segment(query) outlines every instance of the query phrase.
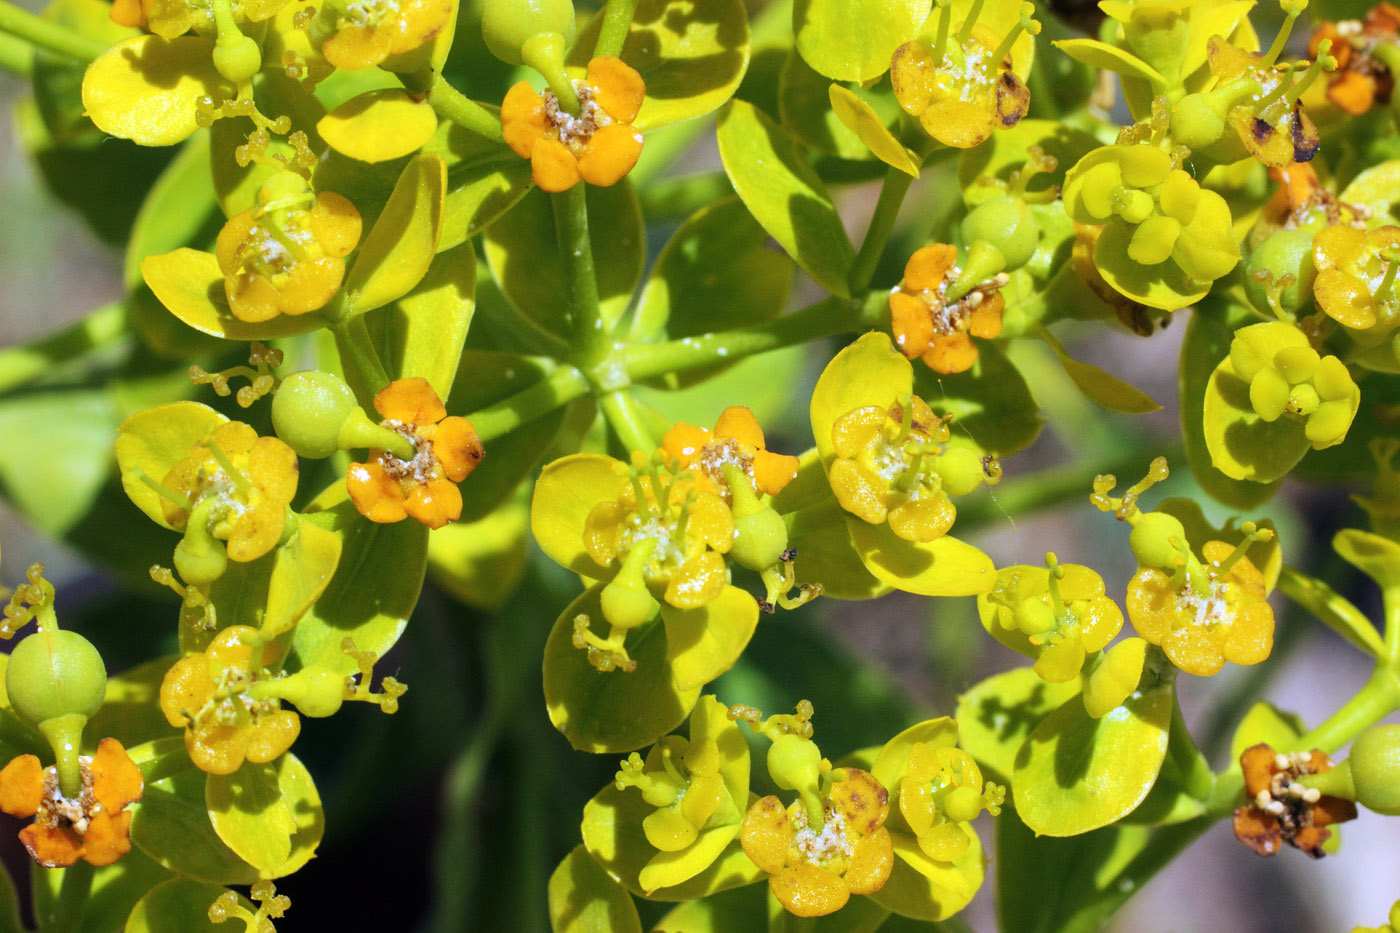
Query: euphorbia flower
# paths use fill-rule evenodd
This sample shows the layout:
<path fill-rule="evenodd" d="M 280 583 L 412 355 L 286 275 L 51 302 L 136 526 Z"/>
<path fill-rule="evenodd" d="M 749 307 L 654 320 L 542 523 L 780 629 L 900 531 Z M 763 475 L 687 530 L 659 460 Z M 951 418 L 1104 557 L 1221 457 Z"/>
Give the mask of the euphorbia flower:
<path fill-rule="evenodd" d="M 379 65 L 392 55 L 398 55 L 413 51 L 433 39 L 453 21 L 454 0 L 330 0 L 323 7 L 314 27 L 327 36 L 319 50 L 329 63 L 337 68 L 352 70 L 363 69 Z"/>
<path fill-rule="evenodd" d="M 643 136 L 631 125 L 642 105 L 646 86 L 638 73 L 619 58 L 602 55 L 590 61 L 585 81 L 573 83 L 581 107 L 577 115 L 564 111 L 552 91 L 536 92 L 527 81 L 519 82 L 508 91 L 500 110 L 505 141 L 516 154 L 531 161 L 533 180 L 538 187 L 551 193 L 567 190 L 580 180 L 596 186 L 613 186 L 632 170 L 642 150 Z"/>
<path fill-rule="evenodd" d="M 1309 53 L 1317 57 L 1321 41 L 1331 41 L 1330 51 L 1337 61 L 1337 68 L 1328 78 L 1325 89 L 1325 99 L 1344 113 L 1354 116 L 1365 114 L 1376 102 L 1388 103 L 1394 88 L 1394 77 L 1387 63 L 1377 56 L 1378 52 L 1393 60 L 1400 23 L 1400 9 L 1388 2 L 1382 2 L 1371 8 L 1362 21 L 1322 22 L 1314 32 L 1309 41 Z"/>
<path fill-rule="evenodd" d="M 1313 256 L 1318 272 L 1314 285 L 1314 295 L 1317 306 L 1330 317 L 1349 328 L 1369 331 L 1371 336 L 1380 337 L 1391 332 L 1400 322 L 1400 303 L 1396 291 L 1397 260 L 1400 256 L 1400 227 L 1386 225 L 1363 231 L 1351 226 L 1329 226 L 1318 233 L 1313 240 Z"/>
<path fill-rule="evenodd" d="M 921 248 L 911 255 L 898 288 L 891 292 L 889 300 L 895 342 L 908 359 L 920 357 L 931 369 L 944 374 L 967 371 L 977 362 L 978 350 L 971 338 L 992 339 L 1000 334 L 1005 300 L 999 290 L 1010 280 L 1006 274 L 998 270 L 983 278 L 984 269 L 977 268 L 978 252 L 974 246 L 967 269 L 958 268 L 958 248 L 940 243 Z"/>
<path fill-rule="evenodd" d="M 764 435 L 757 420 L 747 407 L 731 406 L 722 412 L 713 431 L 679 422 L 662 437 L 662 448 L 667 458 L 681 469 L 691 469 L 694 474 L 692 481 L 696 488 L 728 496 L 729 492 L 723 469 L 724 463 L 733 463 L 742 469 L 757 492 L 775 496 L 795 477 L 798 469 L 798 457 L 776 454 L 766 449 Z"/>
<path fill-rule="evenodd" d="M 109 15 L 112 20 L 120 25 L 136 28 L 147 28 L 153 33 L 169 40 L 193 30 L 202 35 L 212 35 L 217 29 L 219 3 L 227 3 L 232 21 L 236 23 L 258 23 L 273 18 L 290 0 L 214 0 L 208 3 L 195 0 L 114 0 Z"/>
<path fill-rule="evenodd" d="M 1329 757 L 1321 750 L 1283 754 L 1262 743 L 1247 748 L 1239 757 L 1245 783 L 1245 793 L 1251 804 L 1236 809 L 1233 819 L 1234 832 L 1238 840 L 1262 856 L 1276 854 L 1284 841 L 1314 858 L 1323 857 L 1322 845 L 1332 833 L 1326 826 L 1356 818 L 1358 809 L 1352 801 L 1320 793 L 1318 789 L 1302 785 L 1297 781 L 1302 776 L 1325 773 L 1335 767 Z"/>
<path fill-rule="evenodd" d="M 275 760 L 291 746 L 300 732 L 300 719 L 294 711 L 283 709 L 276 696 L 260 697 L 258 683 L 274 677 L 266 669 L 281 655 L 276 643 L 265 642 L 251 626 L 234 626 L 221 630 L 204 652 L 179 659 L 167 672 L 160 688 L 159 705 L 170 725 L 185 728 L 185 744 L 192 761 L 200 769 L 213 774 L 230 774 L 239 769 L 245 760 L 260 763 Z"/>
<path fill-rule="evenodd" d="M 144 786 L 141 773 L 116 738 L 102 738 L 95 755 L 79 757 L 82 786 L 81 794 L 74 799 L 62 795 L 56 765 L 44 769 L 35 755 L 25 754 L 12 759 L 0 772 L 0 809 L 14 817 L 36 817 L 33 824 L 20 831 L 20 838 L 36 863 L 48 868 L 68 867 L 81 859 L 95 866 L 111 865 L 131 849 L 129 830 L 132 816 L 124 807 L 141 798 Z"/>
<path fill-rule="evenodd" d="M 347 482 L 350 497 L 361 514 L 377 523 L 394 523 L 409 516 L 433 529 L 459 518 L 463 502 L 456 484 L 465 479 L 484 458 L 484 448 L 470 420 L 459 416 L 447 416 L 445 406 L 425 378 L 412 377 L 397 380 L 376 394 L 373 407 L 386 419 L 380 424 L 405 436 L 413 445 L 416 454 L 409 460 L 402 460 L 385 450 L 373 450 L 367 463 L 350 465 Z"/>
<path fill-rule="evenodd" d="M 224 289 L 232 315 L 245 322 L 262 322 L 281 314 L 298 315 L 324 308 L 339 290 L 345 271 L 345 258 L 358 244 L 362 226 L 359 213 L 347 199 L 332 192 L 313 193 L 305 179 L 293 171 L 279 171 L 259 190 L 256 206 L 232 217 L 219 232 L 215 253 L 225 278 Z"/>

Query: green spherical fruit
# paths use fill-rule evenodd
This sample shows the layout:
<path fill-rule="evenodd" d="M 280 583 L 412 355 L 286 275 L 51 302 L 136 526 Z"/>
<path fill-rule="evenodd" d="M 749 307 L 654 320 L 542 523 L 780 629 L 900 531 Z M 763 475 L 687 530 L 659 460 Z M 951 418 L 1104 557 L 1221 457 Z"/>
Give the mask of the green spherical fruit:
<path fill-rule="evenodd" d="M 275 433 L 300 456 L 310 458 L 325 458 L 338 451 L 339 429 L 357 405 L 354 394 L 345 381 L 332 374 L 316 371 L 302 371 L 283 379 L 273 399 L 272 418 Z"/>
<path fill-rule="evenodd" d="M 1169 514 L 1161 512 L 1150 512 L 1142 515 L 1134 526 L 1130 536 L 1130 546 L 1141 564 L 1146 567 L 1165 568 L 1173 567 L 1182 547 L 1186 547 L 1187 539 L 1184 528 L 1179 520 Z"/>
<path fill-rule="evenodd" d="M 1349 761 L 1357 802 L 1371 810 L 1386 815 L 1400 815 L 1400 725 L 1387 724 L 1374 726 L 1362 733 L 1353 744 Z"/>
<path fill-rule="evenodd" d="M 226 41 L 221 38 L 216 44 L 212 54 L 212 59 L 216 69 L 225 79 L 237 85 L 241 85 L 250 80 L 260 71 L 262 63 L 260 47 L 257 42 L 250 37 L 241 35 Z"/>
<path fill-rule="evenodd" d="M 1194 93 L 1185 96 L 1172 106 L 1171 131 L 1173 139 L 1193 149 L 1205 147 L 1221 138 L 1226 129 L 1225 116 L 1206 94 Z"/>
<path fill-rule="evenodd" d="M 297 683 L 296 690 L 288 692 L 288 697 L 302 714 L 312 717 L 327 717 L 337 712 L 343 703 L 345 688 L 345 676 L 323 666 L 310 666 L 289 678 Z"/>
<path fill-rule="evenodd" d="M 22 716 L 35 724 L 70 714 L 91 716 L 102 706 L 107 681 L 104 663 L 96 648 L 82 636 L 69 630 L 37 631 L 20 642 L 11 652 L 5 678 L 5 685 L 12 707 Z"/>
<path fill-rule="evenodd" d="M 974 490 L 983 480 L 985 475 L 981 456 L 977 452 L 965 447 L 948 447 L 937 459 L 934 468 L 941 478 L 943 490 L 951 495 L 964 495 Z"/>
<path fill-rule="evenodd" d="M 767 753 L 767 765 L 776 784 L 782 789 L 793 790 L 815 787 L 820 778 L 821 752 L 812 741 L 790 734 L 782 734 L 774 740 Z"/>
<path fill-rule="evenodd" d="M 1297 313 L 1310 303 L 1317 271 L 1313 258 L 1312 243 L 1315 231 L 1303 229 L 1279 231 L 1269 236 L 1252 251 L 1247 261 L 1243 279 L 1246 295 L 1255 308 L 1266 314 L 1272 313 L 1268 300 L 1269 288 L 1267 279 L 1262 280 L 1255 278 L 1257 273 L 1267 272 L 1275 283 L 1285 275 L 1293 275 L 1294 282 L 1281 290 L 1279 297 L 1281 307 L 1288 312 Z"/>
<path fill-rule="evenodd" d="M 1030 261 L 1038 245 L 1040 230 L 1029 207 L 1022 198 L 995 198 L 974 208 L 962 221 L 961 230 L 964 241 L 969 244 L 981 240 L 989 243 L 997 248 L 1005 258 L 1005 270 L 1015 270 Z"/>
<path fill-rule="evenodd" d="M 778 563 L 789 545 L 786 524 L 776 511 L 769 507 L 748 515 L 734 517 L 735 535 L 729 556 L 746 568 L 760 572 Z"/>
<path fill-rule="evenodd" d="M 575 11 L 571 0 L 486 0 L 482 9 L 482 33 L 489 50 L 502 61 L 515 65 L 522 65 L 521 48 L 525 42 L 538 35 L 552 33 L 562 36 L 565 46 L 572 42 L 576 31 Z"/>

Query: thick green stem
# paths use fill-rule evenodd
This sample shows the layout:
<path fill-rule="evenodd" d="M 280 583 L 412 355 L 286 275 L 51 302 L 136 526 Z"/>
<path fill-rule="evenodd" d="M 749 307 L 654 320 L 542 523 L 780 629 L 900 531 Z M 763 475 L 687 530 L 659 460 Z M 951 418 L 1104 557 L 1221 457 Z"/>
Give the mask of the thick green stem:
<path fill-rule="evenodd" d="M 593 54 L 595 56 L 616 56 L 620 55 L 634 16 L 638 0 L 608 0 L 602 24 Z"/>
<path fill-rule="evenodd" d="M 46 905 L 51 909 L 43 915 L 35 916 L 41 933 L 64 933 L 79 929 L 85 917 L 93 880 L 93 867 L 86 862 L 81 860 L 63 870 L 57 898 Z M 40 913 L 36 905 L 36 914 Z"/>
<path fill-rule="evenodd" d="M 0 32 L 8 33 L 26 41 L 36 47 L 85 62 L 93 61 L 107 49 L 107 44 L 74 31 L 28 12 L 4 0 L 0 0 Z"/>
<path fill-rule="evenodd" d="M 1215 778 L 1208 764 L 1199 750 L 1188 729 L 1180 708 L 1179 699 L 1173 694 L 1173 712 L 1169 735 L 1168 757 L 1174 764 L 1183 781 L 1185 788 L 1191 797 L 1201 800 L 1207 799 L 1213 789 Z"/>
<path fill-rule="evenodd" d="M 889 236 L 893 229 L 899 210 L 913 180 L 912 176 L 891 166 L 887 171 L 876 206 L 848 279 L 852 294 L 859 294 L 868 287 Z"/>
<path fill-rule="evenodd" d="M 427 98 L 429 103 L 438 115 L 466 129 L 492 141 L 501 142 L 503 138 L 499 115 L 481 104 L 468 98 L 439 75 L 435 79 Z"/>
<path fill-rule="evenodd" d="M 1384 640 L 1386 656 L 1392 664 L 1400 662 L 1400 592 L 1393 588 L 1385 588 L 1383 592 Z"/>
<path fill-rule="evenodd" d="M 469 417 L 481 440 L 485 442 L 501 436 L 523 424 L 541 417 L 561 406 L 585 395 L 591 386 L 587 378 L 579 369 L 572 366 L 561 366 L 543 379 L 526 389 L 499 402 L 472 413 Z"/>
<path fill-rule="evenodd" d="M 600 406 L 614 432 L 627 450 L 649 454 L 656 445 L 642 418 L 642 414 L 634 398 L 625 389 L 611 392 L 599 398 Z"/>
<path fill-rule="evenodd" d="M 356 395 L 361 407 L 368 409 L 372 407 L 374 396 L 389 383 L 389 378 L 368 333 L 363 315 L 335 322 L 329 328 L 335 338 L 346 380 Z"/>
<path fill-rule="evenodd" d="M 570 307 L 576 363 L 586 368 L 594 365 L 606 355 L 609 336 L 601 316 L 587 212 L 586 185 L 580 182 L 566 191 L 552 194 L 557 245 L 567 270 L 570 292 Z"/>
<path fill-rule="evenodd" d="M 26 42 L 7 33 L 0 33 L 0 68 L 7 72 L 23 77 L 27 77 L 31 75 L 33 68 L 33 47 Z"/>
<path fill-rule="evenodd" d="M 10 347 L 0 350 L 0 393 L 8 392 L 51 370 L 54 366 L 77 357 L 93 349 L 119 340 L 127 334 L 124 302 L 114 302 L 96 310 L 66 329 L 28 344 Z"/>

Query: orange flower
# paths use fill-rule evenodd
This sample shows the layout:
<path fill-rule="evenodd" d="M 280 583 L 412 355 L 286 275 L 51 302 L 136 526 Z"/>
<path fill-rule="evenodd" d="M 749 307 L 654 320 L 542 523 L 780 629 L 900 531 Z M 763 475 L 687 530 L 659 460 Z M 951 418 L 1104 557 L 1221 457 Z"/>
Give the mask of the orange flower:
<path fill-rule="evenodd" d="M 300 732 L 300 720 L 295 712 L 282 709 L 277 698 L 256 698 L 258 679 L 279 655 L 277 644 L 263 641 L 256 629 L 249 626 L 232 626 L 221 631 L 203 653 L 187 656 L 176 662 L 163 677 L 158 703 L 170 725 L 185 728 L 185 743 L 193 764 L 211 774 L 230 774 L 239 769 L 245 760 L 261 763 L 275 760 L 291 746 Z"/>
<path fill-rule="evenodd" d="M 1398 323 L 1395 278 L 1400 250 L 1400 227 L 1387 225 L 1365 231 L 1349 226 L 1330 226 L 1320 231 L 1313 239 L 1313 256 L 1318 272 L 1314 285 L 1314 299 L 1322 311 L 1345 326 L 1359 330 L 1377 329 L 1377 336 L 1390 332 Z"/>
<path fill-rule="evenodd" d="M 899 288 L 891 293 L 889 301 L 896 343 L 907 358 L 921 357 L 930 368 L 944 374 L 963 372 L 971 368 L 978 358 L 978 351 L 971 338 L 991 339 L 1000 334 L 1005 301 L 999 290 L 1010 278 L 1004 273 L 999 273 L 990 280 L 950 299 L 950 291 L 962 271 L 956 267 L 958 254 L 957 248 L 947 244 L 935 244 L 918 249 L 909 259 Z"/>
<path fill-rule="evenodd" d="M 123 808 L 141 798 L 144 788 L 142 774 L 115 738 L 105 738 L 99 743 L 96 755 L 79 758 L 82 792 L 75 800 L 64 797 L 60 791 L 56 766 L 42 768 L 36 756 L 25 754 L 12 759 L 0 772 L 0 809 L 14 817 L 36 817 L 35 822 L 20 832 L 20 838 L 36 863 L 48 868 L 67 867 L 82 859 L 97 867 L 112 864 L 131 849 L 129 830 L 132 815 Z"/>
<path fill-rule="evenodd" d="M 631 125 L 642 104 L 646 87 L 638 72 L 614 56 L 600 56 L 589 62 L 586 81 L 573 83 L 580 102 L 580 112 L 576 115 L 562 111 L 553 92 L 536 93 L 526 81 L 519 82 L 506 93 L 500 113 L 505 141 L 518 155 L 531 161 L 533 183 L 547 192 L 566 191 L 581 179 L 591 185 L 610 186 L 622 179 L 635 165 L 643 145 L 642 135 Z"/>
<path fill-rule="evenodd" d="M 1202 548 L 1204 580 L 1191 581 L 1183 571 L 1173 575 L 1154 567 L 1141 568 L 1130 582 L 1127 594 L 1128 616 L 1140 635 L 1149 642 L 1160 646 L 1178 669 L 1200 676 L 1217 674 L 1226 660 L 1243 665 L 1257 664 L 1267 658 L 1273 645 L 1274 614 L 1266 599 L 1264 576 L 1247 557 L 1239 556 L 1231 564 L 1227 560 L 1238 550 L 1223 541 L 1209 541 Z"/>
<path fill-rule="evenodd" d="M 1387 103 L 1393 91 L 1394 78 L 1386 64 L 1374 57 L 1372 53 L 1380 43 L 1394 43 L 1400 30 L 1400 9 L 1386 1 L 1370 9 L 1362 21 L 1324 22 L 1315 31 L 1309 41 L 1309 54 L 1316 58 L 1322 41 L 1331 40 L 1331 52 L 1337 63 L 1336 68 L 1328 77 L 1325 90 L 1325 98 L 1343 112 L 1353 116 L 1365 114 L 1378 102 Z"/>
<path fill-rule="evenodd" d="M 1330 771 L 1334 765 L 1328 756 L 1319 749 L 1282 755 L 1266 744 L 1257 744 L 1245 750 L 1240 759 L 1250 805 L 1237 808 L 1233 818 L 1234 833 L 1239 841 L 1261 855 L 1273 855 L 1284 841 L 1314 858 L 1325 855 L 1321 847 L 1332 833 L 1325 826 L 1357 818 L 1357 810 L 1354 802 L 1327 795 L 1298 783 L 1298 777 Z"/>
<path fill-rule="evenodd" d="M 889 813 L 889 793 L 869 772 L 847 767 L 844 779 L 833 784 L 825 802 L 822 829 L 814 831 L 800 799 L 785 809 L 778 796 L 767 796 L 755 802 L 746 813 L 740 835 L 742 849 L 757 866 L 769 875 L 770 891 L 790 913 L 805 917 L 825 916 L 845 906 L 851 894 L 872 894 L 884 886 L 893 868 L 893 843 L 889 832 L 883 825 Z"/>
<path fill-rule="evenodd" d="M 321 15 L 322 19 L 329 17 L 332 24 L 326 31 L 332 33 L 319 50 L 325 59 L 336 68 L 355 70 L 377 66 L 390 56 L 413 51 L 436 37 L 452 21 L 454 3 L 450 0 L 368 0 L 364 2 L 327 4 Z"/>
<path fill-rule="evenodd" d="M 373 406 L 386 419 L 380 424 L 404 436 L 414 445 L 415 457 L 402 461 L 386 450 L 373 450 L 368 463 L 350 465 L 347 482 L 350 497 L 361 514 L 376 523 L 393 523 L 410 516 L 431 528 L 438 528 L 460 517 L 463 501 L 456 485 L 467 477 L 485 456 L 483 446 L 470 420 L 457 416 L 448 417 L 444 404 L 425 378 L 413 377 L 396 380 L 376 395 Z"/>
<path fill-rule="evenodd" d="M 723 473 L 723 464 L 732 463 L 743 469 L 757 493 L 776 495 L 796 476 L 799 460 L 794 456 L 777 454 L 766 450 L 763 432 L 752 412 L 744 406 L 731 406 L 722 412 L 713 431 L 680 422 L 663 435 L 662 447 L 668 462 L 678 463 L 681 470 L 695 467 L 694 487 L 728 497 L 728 485 Z"/>

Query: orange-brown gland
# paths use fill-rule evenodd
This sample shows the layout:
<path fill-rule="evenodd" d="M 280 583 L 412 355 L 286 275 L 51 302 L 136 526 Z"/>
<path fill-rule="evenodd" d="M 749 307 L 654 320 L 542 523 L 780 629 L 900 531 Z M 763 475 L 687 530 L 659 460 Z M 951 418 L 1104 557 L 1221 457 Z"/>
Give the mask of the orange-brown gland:
<path fill-rule="evenodd" d="M 1383 324 L 1388 329 L 1395 325 L 1394 263 L 1383 256 L 1400 250 L 1400 227 L 1386 225 L 1366 231 L 1350 226 L 1328 227 L 1320 231 L 1313 239 L 1313 256 L 1318 272 L 1314 285 L 1314 298 L 1319 308 L 1330 317 L 1349 328 L 1364 330 Z"/>
<path fill-rule="evenodd" d="M 662 449 L 669 463 L 677 464 L 680 470 L 695 468 L 693 482 L 696 488 L 717 493 L 729 499 L 729 489 L 723 473 L 724 463 L 734 463 L 747 475 L 756 492 L 775 496 L 796 476 L 799 460 L 796 456 L 776 454 L 766 449 L 764 434 L 756 418 L 746 406 L 731 406 L 721 413 L 713 432 L 682 422 L 669 429 L 662 439 Z"/>
<path fill-rule="evenodd" d="M 78 759 L 82 781 L 80 795 L 72 799 L 62 796 L 56 767 L 42 768 L 34 755 L 21 755 L 0 770 L 0 808 L 14 817 L 35 816 L 35 822 L 20 832 L 20 838 L 35 861 L 45 867 L 67 867 L 81 858 L 96 866 L 110 865 L 130 850 L 129 827 L 132 814 L 123 811 L 128 804 L 141 798 L 144 787 L 141 773 L 115 738 L 103 738 L 95 755 Z"/>
<path fill-rule="evenodd" d="M 1325 855 L 1321 847 L 1331 833 L 1326 826 L 1356 818 L 1357 812 L 1354 802 L 1321 794 L 1314 788 L 1307 788 L 1296 781 L 1301 776 L 1326 772 L 1334 766 L 1329 757 L 1319 749 L 1282 755 L 1264 743 L 1245 749 L 1240 760 L 1245 782 L 1245 793 L 1251 804 L 1236 809 L 1232 826 L 1237 839 L 1260 855 L 1273 855 L 1284 841 L 1314 858 Z"/>
<path fill-rule="evenodd" d="M 1128 616 L 1140 635 L 1149 642 L 1160 646 L 1177 668 L 1198 676 L 1210 676 L 1218 672 L 1227 660 L 1240 665 L 1253 665 L 1266 659 L 1273 648 L 1274 612 L 1267 602 L 1263 575 L 1247 557 L 1242 557 L 1222 575 L 1211 568 L 1231 555 L 1235 548 L 1221 541 L 1210 541 L 1202 548 L 1210 584 L 1206 593 L 1199 593 L 1188 581 L 1181 585 L 1169 574 L 1157 568 L 1141 568 L 1130 582 L 1127 594 Z"/>
<path fill-rule="evenodd" d="M 377 66 L 390 56 L 407 53 L 431 41 L 453 20 L 454 4 L 451 0 L 358 0 L 340 10 L 335 31 L 324 43 L 320 50 L 326 61 L 338 69 L 357 70 Z"/>
<path fill-rule="evenodd" d="M 918 397 L 912 395 L 909 431 L 903 431 L 905 407 L 897 403 L 886 409 L 874 405 L 856 409 L 837 419 L 832 428 L 832 443 L 838 458 L 831 466 L 827 477 L 840 506 L 870 524 L 888 523 L 898 537 L 923 543 L 945 535 L 955 520 L 956 509 L 941 485 L 941 479 L 922 468 L 919 459 L 932 453 L 950 437 L 945 423 Z"/>
<path fill-rule="evenodd" d="M 286 523 L 286 509 L 295 494 L 300 473 L 296 454 L 277 437 L 259 437 L 251 426 L 241 422 L 227 422 L 216 428 L 207 441 L 195 446 L 190 455 L 177 463 L 164 478 L 161 485 L 185 495 L 194 507 L 211 496 L 219 500 L 208 533 L 227 542 L 228 558 L 240 562 L 252 561 L 271 550 L 279 542 Z M 168 499 L 162 503 L 166 520 L 175 529 L 184 529 L 191 513 Z M 213 451 L 214 446 L 240 476 L 230 476 Z"/>
<path fill-rule="evenodd" d="M 1292 163 L 1285 166 L 1271 166 L 1268 170 L 1269 178 L 1279 185 L 1263 208 L 1260 221 L 1271 229 L 1293 229 L 1316 220 L 1319 215 L 1325 219 L 1325 227 L 1351 222 L 1357 216 L 1357 210 L 1343 203 L 1323 185 L 1310 163 Z"/>
<path fill-rule="evenodd" d="M 987 139 L 995 129 L 1014 127 L 1025 115 L 1029 106 L 1029 89 L 1013 71 L 1009 53 L 998 63 L 990 60 L 1002 37 L 980 24 L 973 27 L 967 41 L 958 48 L 952 39 L 941 61 L 935 62 L 928 46 L 918 39 L 898 47 L 892 59 L 890 74 L 895 97 L 905 111 L 918 118 L 927 133 L 942 144 L 958 148 L 972 148 Z"/>
<path fill-rule="evenodd" d="M 961 271 L 956 267 L 957 249 L 949 244 L 934 244 L 915 251 L 906 265 L 904 278 L 889 299 L 894 340 L 908 359 L 919 357 L 933 370 L 946 374 L 966 371 L 976 363 L 978 352 L 969 335 L 991 340 L 1000 334 L 1005 301 L 999 290 L 1010 280 L 1003 272 L 950 303 L 946 293 Z"/>
<path fill-rule="evenodd" d="M 161 684 L 159 705 L 170 725 L 185 728 L 185 743 L 193 764 L 210 774 L 231 774 L 246 760 L 260 763 L 275 760 L 291 746 L 299 734 L 300 722 L 296 713 L 281 708 L 278 699 L 258 700 L 246 693 L 265 668 L 281 655 L 275 643 L 265 643 L 256 662 L 253 653 L 260 641 L 257 631 L 245 625 L 222 630 L 204 653 L 187 656 L 174 663 Z"/>
<path fill-rule="evenodd" d="M 563 111 L 552 91 L 537 93 L 524 80 L 511 87 L 502 103 L 501 116 L 504 139 L 516 154 L 531 161 L 533 182 L 544 191 L 557 192 L 569 189 L 581 179 L 595 186 L 612 186 L 630 172 L 639 157 L 644 140 L 631 124 L 641 107 L 646 87 L 639 74 L 615 56 L 601 56 L 590 61 L 585 82 L 574 82 L 581 109 L 577 115 Z"/>
<path fill-rule="evenodd" d="M 362 224 L 359 213 L 347 199 L 332 192 L 321 192 L 310 209 L 296 207 L 266 211 L 255 207 L 234 216 L 223 227 L 216 241 L 216 258 L 225 277 L 225 294 L 234 317 L 252 323 L 269 320 L 279 314 L 300 315 L 323 308 L 339 290 L 345 271 L 344 259 L 359 242 Z"/>
<path fill-rule="evenodd" d="M 373 406 L 385 418 L 380 424 L 404 436 L 413 446 L 416 455 L 404 461 L 385 450 L 373 450 L 367 463 L 352 463 L 347 474 L 347 489 L 359 513 L 377 523 L 393 523 L 410 516 L 430 528 L 438 528 L 460 517 L 463 502 L 457 484 L 466 478 L 484 458 L 484 447 L 469 419 L 446 415 L 446 408 L 431 385 L 419 376 L 397 380 L 376 395 Z"/>

